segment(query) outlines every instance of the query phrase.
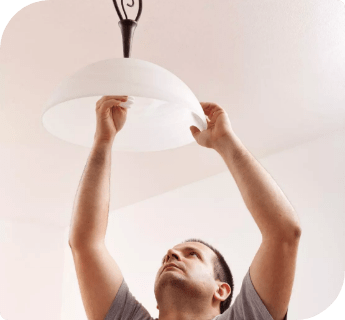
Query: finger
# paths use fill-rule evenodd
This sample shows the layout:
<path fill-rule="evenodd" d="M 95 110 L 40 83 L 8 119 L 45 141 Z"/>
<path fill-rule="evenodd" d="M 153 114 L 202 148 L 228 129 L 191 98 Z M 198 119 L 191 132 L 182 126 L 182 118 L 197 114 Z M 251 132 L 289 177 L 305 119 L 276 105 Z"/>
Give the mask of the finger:
<path fill-rule="evenodd" d="M 99 105 L 108 100 L 115 99 L 123 101 L 127 101 L 128 97 L 129 96 L 103 96 L 102 98 L 97 101 L 96 105 Z"/>
<path fill-rule="evenodd" d="M 106 100 L 111 99 L 116 99 L 120 100 L 125 99 L 127 100 L 128 96 L 104 96 L 105 101 Z"/>
<path fill-rule="evenodd" d="M 120 101 L 116 99 L 110 99 L 105 101 L 101 104 L 99 106 L 97 109 L 102 113 L 104 113 L 109 109 L 115 106 L 119 106 L 121 102 L 122 101 Z"/>
<path fill-rule="evenodd" d="M 200 102 L 200 103 L 203 108 L 204 109 L 217 108 L 222 109 L 218 104 L 211 102 Z"/>
<path fill-rule="evenodd" d="M 210 102 L 202 102 L 200 103 L 202 107 L 205 114 L 206 115 L 208 116 L 212 114 L 217 111 L 222 110 L 224 109 L 220 107 L 220 106 L 214 103 Z"/>
<path fill-rule="evenodd" d="M 108 100 L 114 99 L 123 101 L 127 101 L 128 97 L 129 96 L 103 96 L 102 98 L 97 101 L 96 105 L 97 107 L 104 102 Z"/>

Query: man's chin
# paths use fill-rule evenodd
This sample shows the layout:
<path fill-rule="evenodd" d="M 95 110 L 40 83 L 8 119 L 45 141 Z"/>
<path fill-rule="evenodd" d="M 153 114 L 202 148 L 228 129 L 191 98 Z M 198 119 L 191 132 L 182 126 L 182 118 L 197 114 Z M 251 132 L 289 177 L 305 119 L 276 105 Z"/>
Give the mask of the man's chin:
<path fill-rule="evenodd" d="M 177 287 L 182 287 L 186 284 L 182 285 L 185 281 L 185 279 L 182 274 L 181 269 L 174 268 L 170 268 L 172 269 L 165 270 L 156 278 L 155 287 L 164 288 L 171 285 Z"/>
<path fill-rule="evenodd" d="M 159 280 L 157 284 L 159 288 L 165 288 L 170 287 L 175 288 L 184 289 L 186 285 L 186 281 L 183 276 L 180 273 L 176 272 L 165 272 L 167 273 L 161 275 Z"/>

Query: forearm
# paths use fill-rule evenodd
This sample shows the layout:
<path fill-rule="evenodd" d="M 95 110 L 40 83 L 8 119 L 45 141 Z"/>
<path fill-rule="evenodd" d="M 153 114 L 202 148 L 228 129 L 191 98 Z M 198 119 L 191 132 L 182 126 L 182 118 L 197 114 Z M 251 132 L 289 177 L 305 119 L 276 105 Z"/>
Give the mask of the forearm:
<path fill-rule="evenodd" d="M 221 155 L 230 171 L 240 191 L 246 206 L 252 215 L 261 232 L 263 239 L 272 238 L 280 238 L 293 239 L 299 236 L 301 231 L 299 219 L 294 209 L 275 181 L 245 147 L 237 136 L 233 132 L 221 141 L 215 150 Z"/>
<path fill-rule="evenodd" d="M 111 153 L 112 143 L 108 142 L 97 142 L 96 139 L 92 148 L 85 168 L 81 179 L 75 199 L 70 229 L 69 242 L 70 246 L 76 247 L 81 245 L 96 244 L 104 241 L 105 237 L 108 220 L 109 202 L 110 197 L 109 193 L 110 185 Z"/>

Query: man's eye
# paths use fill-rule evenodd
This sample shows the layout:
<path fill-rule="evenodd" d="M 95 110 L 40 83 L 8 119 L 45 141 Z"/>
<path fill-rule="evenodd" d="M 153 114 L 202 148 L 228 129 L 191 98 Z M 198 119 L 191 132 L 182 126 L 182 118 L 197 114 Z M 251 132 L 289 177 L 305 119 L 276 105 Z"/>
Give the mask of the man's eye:
<path fill-rule="evenodd" d="M 195 252 L 191 252 L 192 255 L 193 253 L 197 255 L 198 257 L 199 255 Z"/>

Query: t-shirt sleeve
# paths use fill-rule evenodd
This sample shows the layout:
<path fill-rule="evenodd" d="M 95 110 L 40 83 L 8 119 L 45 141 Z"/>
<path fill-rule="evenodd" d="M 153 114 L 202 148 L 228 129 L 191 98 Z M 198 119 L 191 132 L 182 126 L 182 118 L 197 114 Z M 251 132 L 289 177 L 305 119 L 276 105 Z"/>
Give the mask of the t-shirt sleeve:
<path fill-rule="evenodd" d="M 250 267 L 248 271 L 243 280 L 240 292 L 231 306 L 222 314 L 218 316 L 216 320 L 273 320 L 271 315 L 262 301 L 255 289 L 251 280 L 250 273 Z M 286 314 L 283 320 L 287 320 L 287 312 Z"/>
<path fill-rule="evenodd" d="M 131 293 L 127 284 L 124 279 L 109 310 L 104 320 L 153 320 L 149 313 L 143 305 L 137 301 Z"/>

